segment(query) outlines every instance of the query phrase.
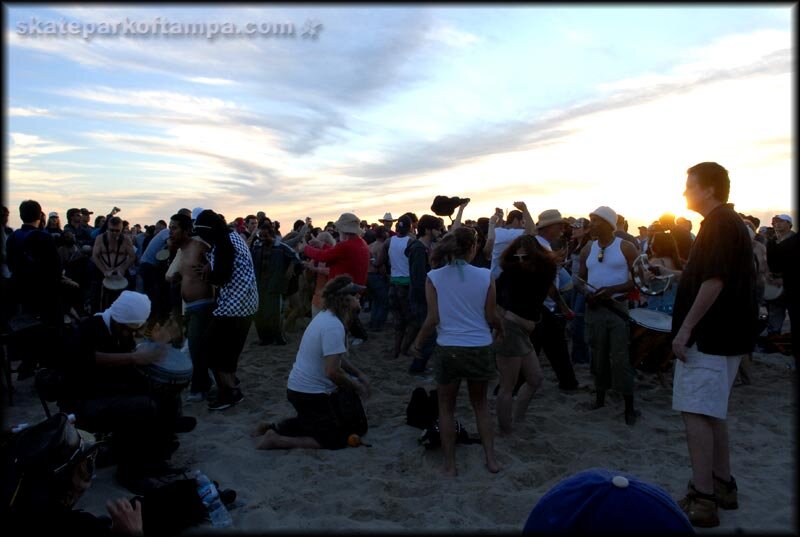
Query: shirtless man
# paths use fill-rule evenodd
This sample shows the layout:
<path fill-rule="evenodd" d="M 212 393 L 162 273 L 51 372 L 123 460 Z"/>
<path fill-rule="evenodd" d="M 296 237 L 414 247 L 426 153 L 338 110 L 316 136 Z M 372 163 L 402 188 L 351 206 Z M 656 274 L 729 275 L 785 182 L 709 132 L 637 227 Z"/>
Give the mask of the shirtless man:
<path fill-rule="evenodd" d="M 191 217 L 181 214 L 171 216 L 169 227 L 171 243 L 178 249 L 174 259 L 167 272 L 166 277 L 169 282 L 180 282 L 181 296 L 184 303 L 184 313 L 188 330 L 189 351 L 193 362 L 193 375 L 189 393 L 186 398 L 187 403 L 206 400 L 211 385 L 205 349 L 199 344 L 202 335 L 207 329 L 215 304 L 212 286 L 193 269 L 194 265 L 207 263 L 205 255 L 210 250 L 210 246 L 198 236 L 191 237 L 192 225 Z"/>
<path fill-rule="evenodd" d="M 95 240 L 92 255 L 92 259 L 96 267 L 104 277 L 117 276 L 126 277 L 128 268 L 135 262 L 135 250 L 132 242 L 122 234 L 123 225 L 121 219 L 115 216 L 110 219 L 108 223 L 107 231 L 100 235 Z M 100 310 L 107 308 L 116 299 L 118 293 L 102 288 Z"/>

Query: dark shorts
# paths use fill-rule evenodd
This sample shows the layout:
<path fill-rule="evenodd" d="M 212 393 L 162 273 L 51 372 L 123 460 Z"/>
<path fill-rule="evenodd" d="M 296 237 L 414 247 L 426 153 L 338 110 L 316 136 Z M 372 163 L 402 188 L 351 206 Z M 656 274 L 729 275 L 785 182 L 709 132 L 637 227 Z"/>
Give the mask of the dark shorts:
<path fill-rule="evenodd" d="M 462 379 L 470 381 L 488 381 L 496 377 L 494 354 L 491 344 L 483 347 L 471 347 L 437 346 L 434 352 L 434 376 L 437 384 L 449 384 Z"/>
<path fill-rule="evenodd" d="M 330 401 L 330 395 L 323 393 L 312 394 L 299 392 L 287 389 L 287 399 L 294 407 L 297 413 L 297 417 L 284 420 L 276 425 L 276 431 L 279 435 L 294 437 L 312 437 L 325 449 L 340 449 L 347 446 L 347 433 L 340 429 L 337 419 Z"/>
<path fill-rule="evenodd" d="M 504 337 L 502 341 L 494 343 L 493 348 L 495 353 L 502 356 L 524 356 L 534 351 L 533 345 L 531 341 L 531 334 L 516 322 L 503 318 Z"/>
<path fill-rule="evenodd" d="M 209 367 L 214 370 L 226 373 L 236 373 L 239 357 L 243 349 L 250 327 L 252 317 L 235 317 L 213 316 L 207 327 L 203 344 L 207 351 Z"/>

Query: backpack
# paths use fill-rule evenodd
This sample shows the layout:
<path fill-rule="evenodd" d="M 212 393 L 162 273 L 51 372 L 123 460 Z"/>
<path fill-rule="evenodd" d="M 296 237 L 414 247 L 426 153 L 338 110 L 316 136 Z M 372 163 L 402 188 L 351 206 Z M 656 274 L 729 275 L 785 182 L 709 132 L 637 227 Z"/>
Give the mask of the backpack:
<path fill-rule="evenodd" d="M 412 391 L 411 399 L 406 408 L 406 424 L 423 430 L 433 426 L 434 422 L 438 417 L 438 407 L 437 390 L 432 390 L 429 394 L 423 387 L 417 387 Z"/>

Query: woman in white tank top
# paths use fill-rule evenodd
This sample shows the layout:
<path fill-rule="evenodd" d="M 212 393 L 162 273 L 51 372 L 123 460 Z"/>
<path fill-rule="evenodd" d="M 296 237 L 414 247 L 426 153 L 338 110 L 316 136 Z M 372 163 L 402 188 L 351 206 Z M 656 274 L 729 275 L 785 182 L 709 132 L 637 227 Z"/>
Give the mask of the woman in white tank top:
<path fill-rule="evenodd" d="M 460 227 L 443 237 L 432 253 L 431 265 L 439 267 L 430 271 L 426 283 L 427 317 L 412 346 L 413 355 L 420 359 L 420 346 L 437 328 L 437 348 L 434 355 L 439 411 L 439 426 L 444 459 L 443 473 L 448 476 L 456 476 L 455 453 L 456 428 L 454 414 L 457 396 L 462 379 L 467 380 L 470 400 L 476 419 L 488 470 L 494 474 L 500 470 L 495 456 L 493 423 L 489 416 L 487 399 L 488 383 L 496 374 L 492 349 L 492 328 L 496 329 L 501 337 L 503 329 L 501 321 L 495 310 L 496 303 L 495 286 L 488 269 L 475 267 L 469 264 L 477 252 L 476 232 L 470 227 Z"/>

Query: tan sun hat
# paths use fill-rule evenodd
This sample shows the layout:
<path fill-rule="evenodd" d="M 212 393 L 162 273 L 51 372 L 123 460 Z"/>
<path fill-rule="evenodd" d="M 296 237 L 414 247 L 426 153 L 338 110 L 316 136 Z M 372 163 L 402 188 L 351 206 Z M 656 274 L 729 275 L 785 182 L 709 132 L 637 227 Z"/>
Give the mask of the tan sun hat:
<path fill-rule="evenodd" d="M 567 224 L 570 222 L 568 220 L 564 219 L 559 211 L 555 209 L 543 211 L 539 216 L 539 220 L 536 225 L 536 228 L 539 229 L 555 224 Z"/>
<path fill-rule="evenodd" d="M 379 222 L 393 222 L 397 220 L 392 217 L 391 213 L 388 212 L 384 214 L 383 218 L 379 219 Z"/>
<path fill-rule="evenodd" d="M 363 235 L 364 231 L 360 226 L 361 221 L 354 213 L 343 213 L 334 224 L 334 225 L 339 232 L 352 233 L 359 236 Z"/>

